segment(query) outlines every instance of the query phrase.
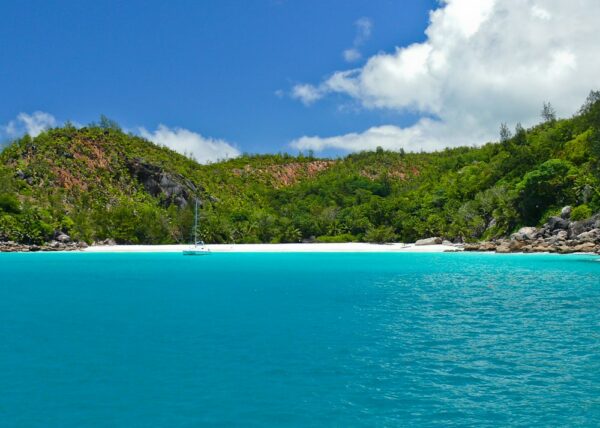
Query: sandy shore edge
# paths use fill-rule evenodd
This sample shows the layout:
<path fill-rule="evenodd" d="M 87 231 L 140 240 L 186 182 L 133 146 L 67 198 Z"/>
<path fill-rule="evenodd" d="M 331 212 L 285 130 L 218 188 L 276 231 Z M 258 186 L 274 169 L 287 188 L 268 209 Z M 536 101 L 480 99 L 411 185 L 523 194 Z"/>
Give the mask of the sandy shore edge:
<path fill-rule="evenodd" d="M 284 253 L 307 252 L 387 252 L 411 252 L 436 253 L 450 251 L 463 251 L 460 247 L 449 245 L 435 245 L 417 246 L 413 244 L 402 244 L 398 243 L 390 244 L 346 243 L 292 243 L 290 244 L 223 244 L 207 245 L 211 252 L 218 253 Z M 83 250 L 84 252 L 105 253 L 113 252 L 118 253 L 159 253 L 180 252 L 191 247 L 187 245 L 115 245 L 113 246 L 91 246 Z"/>

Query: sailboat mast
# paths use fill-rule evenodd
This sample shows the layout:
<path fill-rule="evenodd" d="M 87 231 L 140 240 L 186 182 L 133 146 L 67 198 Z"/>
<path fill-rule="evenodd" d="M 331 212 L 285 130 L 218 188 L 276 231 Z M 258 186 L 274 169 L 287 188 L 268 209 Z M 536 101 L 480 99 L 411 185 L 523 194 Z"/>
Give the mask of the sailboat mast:
<path fill-rule="evenodd" d="M 194 245 L 196 245 L 198 241 L 197 236 L 198 216 L 198 200 L 196 197 L 195 202 L 195 210 L 194 229 Z"/>

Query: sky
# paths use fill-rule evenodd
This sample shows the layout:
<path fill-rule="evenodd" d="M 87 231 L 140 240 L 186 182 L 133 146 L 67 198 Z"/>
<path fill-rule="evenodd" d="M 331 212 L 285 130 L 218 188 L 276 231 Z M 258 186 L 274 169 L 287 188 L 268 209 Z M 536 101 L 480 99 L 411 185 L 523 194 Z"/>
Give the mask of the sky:
<path fill-rule="evenodd" d="M 600 89 L 600 33 L 596 30 L 600 17 L 599 0 L 319 0 L 86 1 L 41 1 L 0 2 L 0 141 L 8 141 L 25 133 L 34 135 L 68 120 L 80 126 L 97 120 L 102 113 L 119 123 L 126 130 L 206 162 L 248 153 L 313 151 L 328 156 L 381 147 L 392 150 L 427 151 L 462 145 L 475 145 L 496 139 L 500 124 L 531 126 L 539 121 L 542 104 L 550 101 L 561 118 L 574 114 L 591 89 Z"/>

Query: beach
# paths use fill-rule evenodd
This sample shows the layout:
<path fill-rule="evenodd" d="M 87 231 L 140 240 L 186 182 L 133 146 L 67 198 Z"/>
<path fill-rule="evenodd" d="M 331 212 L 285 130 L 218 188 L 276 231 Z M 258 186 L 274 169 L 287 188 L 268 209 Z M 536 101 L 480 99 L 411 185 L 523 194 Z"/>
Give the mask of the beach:
<path fill-rule="evenodd" d="M 453 245 L 427 245 L 419 246 L 412 244 L 393 243 L 389 244 L 351 243 L 288 243 L 284 244 L 223 244 L 205 245 L 211 252 L 218 253 L 331 253 L 339 252 L 356 253 L 410 252 L 433 253 L 456 251 L 462 251 L 462 247 Z M 107 245 L 105 246 L 91 246 L 83 250 L 84 252 L 104 253 L 159 253 L 180 252 L 190 248 L 190 245 Z"/>

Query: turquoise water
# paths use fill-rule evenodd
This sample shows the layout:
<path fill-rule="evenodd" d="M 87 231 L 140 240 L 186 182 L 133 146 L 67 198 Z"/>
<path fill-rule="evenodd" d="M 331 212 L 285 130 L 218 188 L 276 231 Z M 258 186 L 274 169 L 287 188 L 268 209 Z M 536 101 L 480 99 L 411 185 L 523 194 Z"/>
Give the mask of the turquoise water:
<path fill-rule="evenodd" d="M 600 422 L 600 261 L 590 256 L 455 254 L 213 254 L 207 257 L 183 257 L 178 254 L 50 254 L 0 254 L 0 425 L 30 427 L 329 426 L 598 426 Z"/>

